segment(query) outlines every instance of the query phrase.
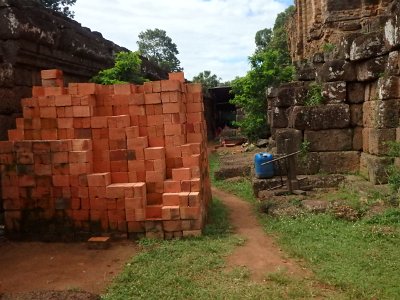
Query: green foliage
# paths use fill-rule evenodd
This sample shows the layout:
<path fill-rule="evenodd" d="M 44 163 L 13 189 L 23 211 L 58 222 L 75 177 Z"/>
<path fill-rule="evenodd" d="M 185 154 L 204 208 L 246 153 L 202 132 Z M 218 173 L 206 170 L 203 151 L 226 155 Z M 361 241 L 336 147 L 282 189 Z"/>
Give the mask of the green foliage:
<path fill-rule="evenodd" d="M 129 82 L 139 84 L 143 83 L 145 80 L 141 75 L 141 61 L 139 52 L 121 52 L 116 55 L 115 64 L 112 68 L 100 71 L 97 75 L 92 78 L 92 82 L 103 84 L 116 84 Z"/>
<path fill-rule="evenodd" d="M 390 208 L 382 213 L 382 214 L 375 215 L 370 218 L 367 222 L 369 224 L 390 225 L 400 225 L 400 209 L 396 208 Z"/>
<path fill-rule="evenodd" d="M 267 123 L 267 112 L 265 96 L 266 89 L 281 82 L 290 81 L 293 77 L 294 69 L 291 65 L 290 57 L 288 49 L 287 36 L 285 28 L 285 22 L 292 12 L 294 8 L 290 7 L 284 12 L 279 14 L 273 29 L 263 29 L 256 33 L 255 39 L 257 48 L 255 53 L 249 59 L 250 65 L 250 69 L 244 77 L 237 78 L 231 82 L 232 92 L 235 96 L 231 103 L 242 108 L 245 114 L 245 118 L 237 123 L 243 134 L 251 140 L 255 140 L 261 137 L 266 137 L 269 131 Z"/>
<path fill-rule="evenodd" d="M 211 88 L 216 87 L 220 85 L 220 80 L 222 80 L 216 76 L 218 75 L 212 74 L 211 75 L 211 71 L 206 70 L 206 71 L 201 72 L 196 76 L 194 76 L 192 80 L 193 82 L 202 84 L 203 92 L 203 94 L 208 95 L 208 89 Z"/>
<path fill-rule="evenodd" d="M 48 8 L 61 13 L 68 17 L 73 18 L 75 13 L 70 10 L 70 6 L 74 5 L 75 4 L 77 0 L 39 0 L 41 4 Z"/>
<path fill-rule="evenodd" d="M 325 43 L 323 46 L 323 52 L 326 53 L 332 53 L 336 48 L 337 47 L 333 44 L 329 43 Z"/>
<path fill-rule="evenodd" d="M 167 36 L 166 31 L 157 28 L 153 30 L 149 29 L 139 34 L 139 39 L 137 43 L 139 48 L 139 52 L 145 57 L 154 63 L 158 64 L 162 68 L 170 72 L 180 71 L 184 70 L 180 66 L 180 60 L 175 56 L 179 54 L 176 43 L 173 43 L 171 38 Z"/>
<path fill-rule="evenodd" d="M 388 166 L 386 170 L 388 177 L 388 183 L 393 193 L 398 194 L 400 191 L 400 168 L 393 164 L 389 166 Z M 388 141 L 387 144 L 389 148 L 388 156 L 392 157 L 393 158 L 400 157 L 400 142 L 396 141 Z"/>
<path fill-rule="evenodd" d="M 310 84 L 309 88 L 305 102 L 305 106 L 317 106 L 322 104 L 323 102 L 322 89 L 322 85 L 316 82 L 312 82 L 314 83 Z"/>

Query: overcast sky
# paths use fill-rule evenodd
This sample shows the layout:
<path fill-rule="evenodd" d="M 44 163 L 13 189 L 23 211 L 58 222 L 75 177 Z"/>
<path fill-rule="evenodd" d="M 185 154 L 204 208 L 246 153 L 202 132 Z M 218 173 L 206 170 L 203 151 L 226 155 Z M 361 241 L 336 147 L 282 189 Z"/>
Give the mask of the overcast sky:
<path fill-rule="evenodd" d="M 162 28 L 177 46 L 180 53 L 178 57 L 185 72 L 185 77 L 189 80 L 202 71 L 209 70 L 226 81 L 245 74 L 249 67 L 247 57 L 252 54 L 255 48 L 254 39 L 255 34 L 258 30 L 268 27 L 272 27 L 277 14 L 293 3 L 293 0 L 156 0 L 77 0 L 76 5 L 72 8 L 75 12 L 75 19 L 84 26 L 102 33 L 104 37 L 116 43 L 133 51 L 137 50 L 137 38 L 139 33 L 148 29 Z"/>

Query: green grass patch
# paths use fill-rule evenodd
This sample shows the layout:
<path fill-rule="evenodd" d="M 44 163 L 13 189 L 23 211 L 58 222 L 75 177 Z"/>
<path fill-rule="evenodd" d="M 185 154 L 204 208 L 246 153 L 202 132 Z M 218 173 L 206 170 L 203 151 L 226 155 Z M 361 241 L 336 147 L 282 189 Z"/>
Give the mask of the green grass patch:
<path fill-rule="evenodd" d="M 202 237 L 171 241 L 145 240 L 140 241 L 143 251 L 132 259 L 126 266 L 122 274 L 118 276 L 102 298 L 115 300 L 122 299 L 235 299 L 309 299 L 316 295 L 326 298 L 337 299 L 330 291 L 320 290 L 313 286 L 313 282 L 294 279 L 283 274 L 266 274 L 266 282 L 259 283 L 251 280 L 249 270 L 244 267 L 226 268 L 225 258 L 236 248 L 244 244 L 245 240 L 233 234 L 228 219 L 227 210 L 218 199 L 214 199 L 210 212 L 210 221 Z"/>
<path fill-rule="evenodd" d="M 239 179 L 234 181 L 224 180 L 216 180 L 214 176 L 214 171 L 219 169 L 220 164 L 220 160 L 218 154 L 213 154 L 209 156 L 210 170 L 210 174 L 212 185 L 220 189 L 231 193 L 236 195 L 241 198 L 249 202 L 255 203 L 256 199 L 254 195 L 250 179 L 245 177 Z"/>
<path fill-rule="evenodd" d="M 391 208 L 378 215 L 364 218 L 355 222 L 351 222 L 337 219 L 330 214 L 303 214 L 298 217 L 284 217 L 274 218 L 264 214 L 259 214 L 260 219 L 267 232 L 274 234 L 282 248 L 293 257 L 302 259 L 313 271 L 317 279 L 326 284 L 335 287 L 338 293 L 335 297 L 349 299 L 399 299 L 400 287 L 398 280 L 400 273 L 399 241 L 400 235 L 400 208 Z M 380 193 L 371 193 L 366 197 L 354 190 L 342 188 L 336 192 L 325 196 L 325 200 L 332 201 L 339 200 L 356 209 L 363 210 L 384 198 Z M 225 181 L 217 181 L 213 179 L 214 185 L 219 188 L 236 194 L 251 202 L 256 203 L 255 197 L 247 192 L 251 190 L 251 182 L 245 178 L 241 184 L 233 185 Z M 268 279 L 278 284 L 286 284 L 286 278 L 284 274 L 277 273 L 268 275 Z M 218 156 L 214 155 L 210 158 L 212 162 L 211 170 L 218 168 Z"/>

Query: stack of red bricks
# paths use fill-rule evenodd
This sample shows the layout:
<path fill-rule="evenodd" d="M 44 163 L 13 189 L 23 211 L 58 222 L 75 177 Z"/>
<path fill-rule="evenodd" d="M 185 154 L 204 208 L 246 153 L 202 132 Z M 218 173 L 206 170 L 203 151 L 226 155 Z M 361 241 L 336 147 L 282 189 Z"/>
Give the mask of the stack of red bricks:
<path fill-rule="evenodd" d="M 199 235 L 204 224 L 208 204 L 211 198 L 206 143 L 207 139 L 201 86 L 197 84 L 186 84 L 182 73 L 171 73 L 169 80 L 147 82 L 142 85 L 125 84 L 113 85 L 99 85 L 91 83 L 71 83 L 66 89 L 63 85 L 62 71 L 57 70 L 42 71 L 42 87 L 33 87 L 33 97 L 22 100 L 23 118 L 17 119 L 17 129 L 9 131 L 9 141 L 0 142 L 0 162 L 2 166 L 2 187 L 7 231 L 11 233 L 29 232 L 34 224 L 24 219 L 50 222 L 69 222 L 76 231 L 103 232 L 116 232 L 132 234 L 144 233 L 149 237 L 168 238 Z"/>

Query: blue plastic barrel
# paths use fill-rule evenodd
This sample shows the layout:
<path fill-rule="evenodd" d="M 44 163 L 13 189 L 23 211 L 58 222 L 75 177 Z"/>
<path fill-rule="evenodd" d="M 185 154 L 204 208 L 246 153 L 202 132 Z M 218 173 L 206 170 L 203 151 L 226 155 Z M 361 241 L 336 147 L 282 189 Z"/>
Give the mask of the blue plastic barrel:
<path fill-rule="evenodd" d="M 261 179 L 270 178 L 274 176 L 274 168 L 273 163 L 262 165 L 264 163 L 273 160 L 273 155 L 269 153 L 265 152 L 260 152 L 262 153 L 257 153 L 254 158 L 255 172 L 256 177 Z"/>

